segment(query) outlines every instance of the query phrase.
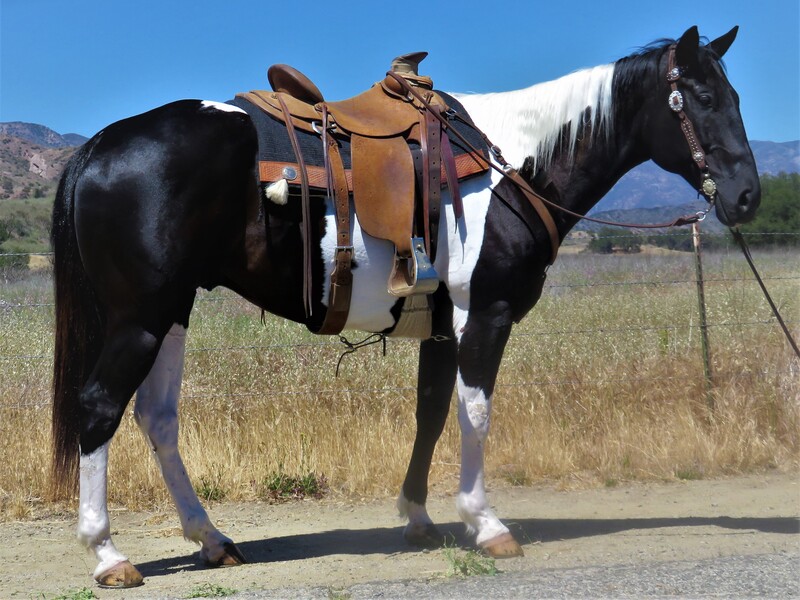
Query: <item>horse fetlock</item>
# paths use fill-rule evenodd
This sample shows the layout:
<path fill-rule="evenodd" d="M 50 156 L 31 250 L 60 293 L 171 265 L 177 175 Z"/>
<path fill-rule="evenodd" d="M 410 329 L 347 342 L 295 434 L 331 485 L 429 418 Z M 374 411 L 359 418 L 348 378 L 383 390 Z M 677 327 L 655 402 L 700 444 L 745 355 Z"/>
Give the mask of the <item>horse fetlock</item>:
<path fill-rule="evenodd" d="M 476 543 L 479 545 L 498 536 L 509 532 L 508 528 L 503 525 L 488 505 L 485 496 L 473 493 L 461 492 L 458 497 L 456 502 L 459 515 L 466 526 L 468 535 L 476 535 Z"/>

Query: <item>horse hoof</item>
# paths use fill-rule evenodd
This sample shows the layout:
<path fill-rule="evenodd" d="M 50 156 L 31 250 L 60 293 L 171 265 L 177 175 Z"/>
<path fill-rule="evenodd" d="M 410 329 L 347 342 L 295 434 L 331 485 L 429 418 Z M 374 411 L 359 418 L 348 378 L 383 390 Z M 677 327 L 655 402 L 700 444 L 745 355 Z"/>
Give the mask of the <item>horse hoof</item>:
<path fill-rule="evenodd" d="M 510 533 L 507 532 L 480 544 L 482 551 L 488 556 L 494 558 L 507 558 L 524 556 L 523 550 Z"/>
<path fill-rule="evenodd" d="M 439 531 L 434 524 L 430 523 L 429 524 L 409 525 L 404 532 L 404 537 L 409 544 L 421 548 L 429 549 L 442 547 L 445 542 L 445 538 Z"/>
<path fill-rule="evenodd" d="M 141 586 L 144 582 L 141 573 L 129 561 L 125 560 L 115 565 L 106 571 L 94 578 L 101 588 L 129 588 Z"/>
<path fill-rule="evenodd" d="M 227 542 L 223 544 L 223 552 L 216 560 L 205 560 L 205 562 L 208 566 L 217 567 L 237 566 L 248 562 L 244 556 L 233 542 Z"/>

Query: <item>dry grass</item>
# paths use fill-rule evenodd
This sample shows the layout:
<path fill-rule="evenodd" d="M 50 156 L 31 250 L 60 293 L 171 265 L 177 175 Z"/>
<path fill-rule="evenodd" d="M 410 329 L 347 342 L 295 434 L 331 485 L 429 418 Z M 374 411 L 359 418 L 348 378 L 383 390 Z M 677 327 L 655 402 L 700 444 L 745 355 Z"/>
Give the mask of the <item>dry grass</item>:
<path fill-rule="evenodd" d="M 798 366 L 742 260 L 735 254 L 706 255 L 707 294 L 714 386 L 708 394 L 703 378 L 691 256 L 563 256 L 549 275 L 549 287 L 537 308 L 514 331 L 498 381 L 486 467 L 494 485 L 524 484 L 543 479 L 559 480 L 565 485 L 611 485 L 633 479 L 692 479 L 770 468 L 797 469 L 800 452 L 800 382 Z M 377 344 L 345 358 L 339 379 L 332 378 L 341 348 L 333 339 L 315 337 L 297 325 L 269 317 L 265 328 L 256 309 L 224 290 L 203 295 L 193 312 L 181 409 L 181 449 L 192 478 L 232 501 L 257 498 L 271 474 L 324 474 L 333 492 L 354 496 L 395 495 L 402 481 L 414 438 L 416 342 L 389 341 L 386 359 Z M 22 282 L 4 284 L 0 309 L 0 434 L 5 442 L 0 447 L 0 518 L 25 519 L 42 503 L 48 471 L 52 308 L 48 280 L 41 272 Z M 158 470 L 130 416 L 126 417 L 113 443 L 109 494 L 112 502 L 139 509 L 168 502 Z M 796 252 L 757 253 L 756 258 L 780 307 L 797 335 L 800 268 Z M 460 443 L 456 419 L 451 418 L 437 449 L 432 474 L 433 488 L 451 492 L 457 485 Z"/>

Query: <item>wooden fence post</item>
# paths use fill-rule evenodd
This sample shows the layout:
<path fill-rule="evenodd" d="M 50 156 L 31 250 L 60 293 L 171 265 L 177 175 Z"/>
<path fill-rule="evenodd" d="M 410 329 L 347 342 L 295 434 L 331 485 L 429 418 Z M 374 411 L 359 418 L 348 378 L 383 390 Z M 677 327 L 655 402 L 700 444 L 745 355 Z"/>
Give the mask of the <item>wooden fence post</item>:
<path fill-rule="evenodd" d="M 704 370 L 704 375 L 706 387 L 706 402 L 709 410 L 714 411 L 714 399 L 712 393 L 713 382 L 711 370 L 708 336 L 703 274 L 701 254 L 701 246 L 699 222 L 693 222 L 692 227 L 693 249 L 694 253 L 696 274 L 696 282 L 700 322 L 701 342 Z"/>

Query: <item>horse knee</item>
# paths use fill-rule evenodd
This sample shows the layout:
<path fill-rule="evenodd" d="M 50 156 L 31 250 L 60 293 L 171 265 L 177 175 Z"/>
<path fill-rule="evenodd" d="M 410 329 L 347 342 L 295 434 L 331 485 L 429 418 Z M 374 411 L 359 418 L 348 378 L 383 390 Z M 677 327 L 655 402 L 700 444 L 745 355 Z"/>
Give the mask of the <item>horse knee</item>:
<path fill-rule="evenodd" d="M 491 410 L 491 397 L 487 396 L 481 388 L 469 388 L 460 382 L 459 393 L 460 398 L 458 416 L 462 437 L 466 440 L 472 438 L 480 445 L 485 441 L 489 433 Z"/>

